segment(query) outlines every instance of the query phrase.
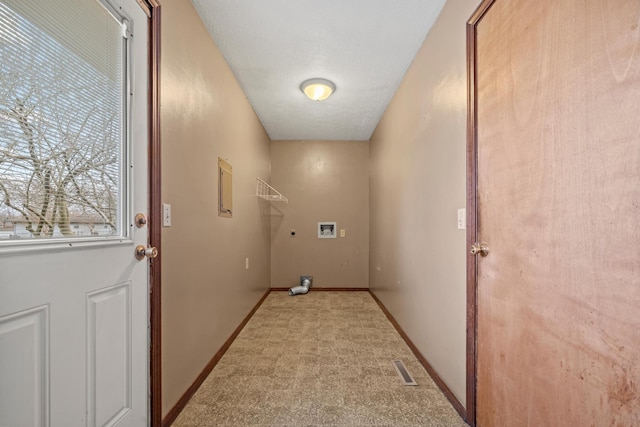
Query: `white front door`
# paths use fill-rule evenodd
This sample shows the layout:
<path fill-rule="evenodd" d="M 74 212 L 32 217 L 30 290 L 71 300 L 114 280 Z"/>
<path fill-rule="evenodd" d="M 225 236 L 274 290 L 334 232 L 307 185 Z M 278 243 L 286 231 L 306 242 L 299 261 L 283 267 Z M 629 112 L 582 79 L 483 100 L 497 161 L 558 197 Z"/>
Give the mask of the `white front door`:
<path fill-rule="evenodd" d="M 143 426 L 148 424 L 148 261 L 134 258 L 135 246 L 147 246 L 148 226 L 137 227 L 134 222 L 135 213 L 147 214 L 148 84 L 147 18 L 135 0 L 0 0 L 0 426 Z"/>

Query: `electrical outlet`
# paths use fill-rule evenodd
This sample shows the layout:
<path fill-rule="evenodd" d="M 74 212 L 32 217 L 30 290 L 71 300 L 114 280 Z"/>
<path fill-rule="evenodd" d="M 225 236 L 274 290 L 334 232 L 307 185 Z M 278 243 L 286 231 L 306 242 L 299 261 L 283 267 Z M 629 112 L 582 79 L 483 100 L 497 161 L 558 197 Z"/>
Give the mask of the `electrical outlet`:
<path fill-rule="evenodd" d="M 248 271 L 249 267 L 249 258 L 247 258 L 249 257 L 245 258 L 245 269 L 247 269 Z"/>

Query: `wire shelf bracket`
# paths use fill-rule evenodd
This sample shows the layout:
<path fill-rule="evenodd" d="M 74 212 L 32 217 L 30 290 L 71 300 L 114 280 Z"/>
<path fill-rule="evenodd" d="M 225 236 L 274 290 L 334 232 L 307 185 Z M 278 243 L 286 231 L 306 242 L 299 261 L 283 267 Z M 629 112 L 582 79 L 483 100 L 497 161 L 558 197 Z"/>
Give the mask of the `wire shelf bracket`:
<path fill-rule="evenodd" d="M 288 203 L 288 199 L 278 191 L 263 180 L 261 178 L 257 178 L 256 196 L 265 200 L 272 202 L 279 202 Z"/>

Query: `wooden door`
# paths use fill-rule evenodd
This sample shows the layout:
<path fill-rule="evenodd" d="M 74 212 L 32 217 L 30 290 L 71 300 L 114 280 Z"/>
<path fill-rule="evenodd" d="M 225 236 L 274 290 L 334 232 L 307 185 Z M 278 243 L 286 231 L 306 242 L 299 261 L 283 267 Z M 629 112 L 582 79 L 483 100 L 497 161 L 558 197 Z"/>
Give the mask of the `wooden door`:
<path fill-rule="evenodd" d="M 488 257 L 477 256 L 477 369 L 476 405 L 478 426 L 640 426 L 640 2 L 620 0 L 497 0 L 483 2 L 473 22 L 473 109 L 476 128 L 477 240 L 487 242 L 490 250 Z"/>
<path fill-rule="evenodd" d="M 0 53 L 3 59 L 0 97 L 1 107 L 0 162 L 1 212 L 17 223 L 26 222 L 30 228 L 0 241 L 0 426 L 148 426 L 148 344 L 148 262 L 134 257 L 134 247 L 148 244 L 147 226 L 135 227 L 134 214 L 147 212 L 148 92 L 148 52 L 147 17 L 135 0 L 87 0 L 49 3 L 30 0 L 0 0 Z M 40 231 L 26 211 L 38 202 L 44 225 Z M 107 50 L 96 40 L 82 40 L 81 34 L 98 37 L 107 33 L 114 51 Z M 49 211 L 49 199 L 40 196 L 55 188 L 57 211 Z M 20 61 L 37 68 L 34 79 Z M 41 176 L 47 177 L 47 187 L 38 185 Z M 24 32 L 31 38 L 16 37 Z M 77 18 L 83 11 L 86 21 Z M 26 94 L 22 98 L 6 94 Z"/>

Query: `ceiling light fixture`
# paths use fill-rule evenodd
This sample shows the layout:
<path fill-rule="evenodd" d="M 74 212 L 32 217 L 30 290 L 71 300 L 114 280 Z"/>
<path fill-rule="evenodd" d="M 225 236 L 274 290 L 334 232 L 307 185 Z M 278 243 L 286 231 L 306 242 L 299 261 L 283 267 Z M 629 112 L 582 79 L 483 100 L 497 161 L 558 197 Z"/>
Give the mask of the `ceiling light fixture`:
<path fill-rule="evenodd" d="M 313 78 L 305 81 L 301 84 L 300 88 L 305 95 L 309 98 L 315 101 L 321 101 L 326 99 L 334 92 L 336 88 L 334 83 L 326 79 L 318 78 Z"/>

